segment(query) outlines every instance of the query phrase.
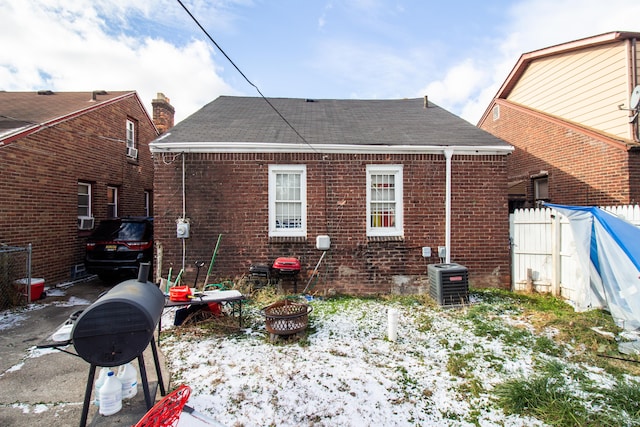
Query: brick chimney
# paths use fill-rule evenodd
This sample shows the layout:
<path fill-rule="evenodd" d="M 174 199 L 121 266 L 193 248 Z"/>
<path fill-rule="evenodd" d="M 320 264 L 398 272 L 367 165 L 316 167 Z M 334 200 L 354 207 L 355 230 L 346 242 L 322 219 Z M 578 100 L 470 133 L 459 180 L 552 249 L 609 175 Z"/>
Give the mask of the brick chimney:
<path fill-rule="evenodd" d="M 153 116 L 153 122 L 161 135 L 174 126 L 174 119 L 175 109 L 170 103 L 170 99 L 166 97 L 163 93 L 157 93 L 157 98 L 152 100 Z"/>

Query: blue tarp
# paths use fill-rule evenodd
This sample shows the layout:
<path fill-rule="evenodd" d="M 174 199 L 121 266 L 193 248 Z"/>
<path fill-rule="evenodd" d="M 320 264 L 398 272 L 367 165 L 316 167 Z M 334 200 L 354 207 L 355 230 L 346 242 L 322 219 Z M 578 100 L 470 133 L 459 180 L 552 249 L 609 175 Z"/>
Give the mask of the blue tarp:
<path fill-rule="evenodd" d="M 588 307 L 608 309 L 617 325 L 627 330 L 640 330 L 640 229 L 627 221 L 597 207 L 588 207 L 544 204 L 568 218 L 576 244 L 576 251 L 584 270 L 589 272 L 589 284 L 579 291 L 583 298 L 578 304 Z"/>

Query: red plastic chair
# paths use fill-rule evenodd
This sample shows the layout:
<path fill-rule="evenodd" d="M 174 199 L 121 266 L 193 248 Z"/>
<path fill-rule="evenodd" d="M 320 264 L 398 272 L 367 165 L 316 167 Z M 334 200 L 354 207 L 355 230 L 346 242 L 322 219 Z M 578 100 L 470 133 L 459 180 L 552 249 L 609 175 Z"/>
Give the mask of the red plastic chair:
<path fill-rule="evenodd" d="M 186 385 L 182 385 L 166 396 L 152 407 L 138 423 L 133 427 L 173 427 L 177 426 L 182 410 L 188 399 L 192 389 Z"/>

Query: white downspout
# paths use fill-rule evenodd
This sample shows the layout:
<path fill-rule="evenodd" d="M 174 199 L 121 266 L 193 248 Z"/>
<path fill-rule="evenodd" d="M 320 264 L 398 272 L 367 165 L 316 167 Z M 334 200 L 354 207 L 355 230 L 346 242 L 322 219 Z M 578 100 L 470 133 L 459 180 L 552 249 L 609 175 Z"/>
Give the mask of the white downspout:
<path fill-rule="evenodd" d="M 450 262 L 451 227 L 451 160 L 454 150 L 450 148 L 444 149 L 444 154 L 446 161 L 446 185 L 445 208 L 445 254 L 446 252 L 445 263 L 449 264 Z"/>
<path fill-rule="evenodd" d="M 186 216 L 186 176 L 185 153 L 182 153 L 182 219 L 184 220 Z M 182 269 L 185 269 L 186 261 L 186 239 L 182 239 Z"/>

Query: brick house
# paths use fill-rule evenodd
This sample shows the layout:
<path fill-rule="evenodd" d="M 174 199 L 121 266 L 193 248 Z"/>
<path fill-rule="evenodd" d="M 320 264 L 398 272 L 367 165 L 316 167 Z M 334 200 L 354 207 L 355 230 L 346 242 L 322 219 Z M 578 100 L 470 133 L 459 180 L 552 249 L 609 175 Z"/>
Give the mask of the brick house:
<path fill-rule="evenodd" d="M 541 201 L 577 205 L 600 205 L 640 203 L 640 145 L 637 107 L 630 107 L 634 91 L 640 97 L 640 58 L 637 41 L 640 33 L 612 32 L 522 54 L 518 61 L 480 120 L 478 126 L 513 145 L 516 149 L 507 161 L 509 185 L 510 208 L 533 207 Z"/>
<path fill-rule="evenodd" d="M 322 254 L 316 247 L 317 235 L 329 235 L 331 246 L 318 270 L 321 275 L 313 291 L 332 290 L 353 294 L 371 294 L 421 291 L 428 263 L 456 262 L 468 267 L 471 285 L 508 287 L 510 282 L 505 162 L 511 146 L 424 99 L 380 100 L 269 99 L 223 96 L 213 101 L 150 144 L 155 166 L 154 200 L 156 241 L 162 245 L 164 278 L 170 265 L 185 268 L 186 283 L 194 283 L 194 261 L 209 261 L 219 233 L 223 236 L 213 270 L 216 278 L 237 278 L 248 273 L 252 264 L 270 264 L 278 257 L 297 257 L 302 264 L 301 279 L 303 289 Z M 189 238 L 177 239 L 176 221 L 190 222 Z M 438 257 L 438 246 L 448 246 L 449 250 L 442 259 Z"/>
<path fill-rule="evenodd" d="M 152 215 L 153 163 L 147 144 L 160 134 L 134 91 L 108 92 L 62 92 L 42 91 L 37 92 L 0 92 L 0 161 L 3 179 L 0 185 L 0 244 L 19 247 L 32 243 L 32 277 L 44 277 L 48 284 L 63 282 L 82 274 L 86 238 L 98 221 L 111 216 Z M 173 124 L 173 108 L 160 93 L 152 106 L 169 114 L 156 113 L 168 120 L 166 128 Z"/>

